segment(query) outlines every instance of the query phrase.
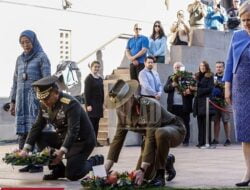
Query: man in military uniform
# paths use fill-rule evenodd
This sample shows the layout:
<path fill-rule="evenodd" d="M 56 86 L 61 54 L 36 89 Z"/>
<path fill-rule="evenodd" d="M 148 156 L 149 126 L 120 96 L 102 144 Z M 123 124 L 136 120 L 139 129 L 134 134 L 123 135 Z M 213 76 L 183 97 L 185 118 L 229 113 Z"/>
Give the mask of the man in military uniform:
<path fill-rule="evenodd" d="M 73 97 L 59 91 L 56 83 L 58 79 L 56 76 L 51 76 L 40 79 L 32 84 L 35 89 L 37 98 L 40 100 L 40 110 L 38 116 L 29 133 L 23 149 L 20 154 L 21 156 L 25 156 L 36 142 L 38 147 L 41 150 L 48 146 L 56 149 L 55 154 L 55 158 L 49 166 L 52 171 L 52 173 L 43 177 L 44 180 L 57 180 L 55 179 L 66 177 L 71 180 L 77 180 L 83 177 L 91 170 L 93 165 L 103 164 L 104 160 L 103 155 L 96 155 L 87 160 L 95 146 L 96 139 L 93 127 L 87 115 L 77 100 Z M 56 132 L 45 132 L 48 124 L 54 126 Z M 66 168 L 62 161 L 64 154 L 67 160 Z"/>
<path fill-rule="evenodd" d="M 181 119 L 167 111 L 162 107 L 158 101 L 153 98 L 145 97 L 139 97 L 137 98 L 133 95 L 136 91 L 138 87 L 138 82 L 135 80 L 131 80 L 126 82 L 122 80 L 118 80 L 111 89 L 105 101 L 106 107 L 110 109 L 116 108 L 118 119 L 117 129 L 112 143 L 111 143 L 105 166 L 108 173 L 115 162 L 118 161 L 119 154 L 122 148 L 126 135 L 129 130 L 141 133 L 144 135 L 144 139 L 141 151 L 141 155 L 138 162 L 135 173 L 136 177 L 136 184 L 141 185 L 144 179 L 153 179 L 150 183 L 154 186 L 165 186 L 165 169 L 167 173 L 167 181 L 171 181 L 175 176 L 175 171 L 173 167 L 174 157 L 173 155 L 168 157 L 170 147 L 175 147 L 182 143 L 186 133 L 184 124 Z"/>

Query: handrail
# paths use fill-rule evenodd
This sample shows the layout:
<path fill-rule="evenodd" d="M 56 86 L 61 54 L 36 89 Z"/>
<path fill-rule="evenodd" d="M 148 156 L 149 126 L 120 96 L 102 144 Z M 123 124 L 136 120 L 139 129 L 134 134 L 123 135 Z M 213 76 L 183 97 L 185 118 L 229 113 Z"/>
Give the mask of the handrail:
<path fill-rule="evenodd" d="M 122 39 L 128 39 L 134 35 L 122 33 L 120 34 L 119 34 L 114 37 L 110 40 L 102 45 L 98 48 L 88 54 L 77 62 L 77 64 L 81 63 L 82 62 L 88 58 L 99 50 L 103 49 L 104 47 L 111 43 L 115 40 L 119 38 Z"/>

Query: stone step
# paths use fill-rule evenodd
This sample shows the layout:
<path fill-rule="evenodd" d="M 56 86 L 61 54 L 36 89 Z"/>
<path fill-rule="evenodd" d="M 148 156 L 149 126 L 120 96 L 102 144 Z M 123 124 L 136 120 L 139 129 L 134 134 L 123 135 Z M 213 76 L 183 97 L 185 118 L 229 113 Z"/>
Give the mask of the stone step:
<path fill-rule="evenodd" d="M 130 75 L 128 74 L 112 74 L 114 75 L 110 75 L 108 79 L 116 80 L 115 79 L 117 80 L 120 79 L 127 81 L 125 80 L 130 80 Z"/>
<path fill-rule="evenodd" d="M 99 124 L 99 131 L 104 131 L 108 132 L 108 125 L 104 124 Z"/>
<path fill-rule="evenodd" d="M 108 132 L 107 131 L 103 131 L 99 130 L 98 132 L 98 136 L 97 139 L 101 138 L 102 139 L 107 139 L 108 137 Z"/>
<path fill-rule="evenodd" d="M 106 85 L 112 83 L 114 83 L 118 80 L 112 79 L 105 79 L 103 82 L 105 87 L 105 83 Z"/>
<path fill-rule="evenodd" d="M 129 76 L 130 72 L 129 69 L 116 69 L 112 72 L 116 75 L 124 74 L 128 74 Z"/>
<path fill-rule="evenodd" d="M 103 118 L 108 118 L 108 110 L 106 108 L 103 112 Z"/>
<path fill-rule="evenodd" d="M 107 124 L 108 122 L 108 118 L 101 118 L 99 124 Z"/>
<path fill-rule="evenodd" d="M 110 143 L 108 137 L 107 139 L 105 138 L 99 138 L 97 139 L 100 144 L 106 146 L 108 146 Z"/>
<path fill-rule="evenodd" d="M 124 67 L 122 66 L 117 67 L 117 69 L 129 69 L 129 65 Z"/>

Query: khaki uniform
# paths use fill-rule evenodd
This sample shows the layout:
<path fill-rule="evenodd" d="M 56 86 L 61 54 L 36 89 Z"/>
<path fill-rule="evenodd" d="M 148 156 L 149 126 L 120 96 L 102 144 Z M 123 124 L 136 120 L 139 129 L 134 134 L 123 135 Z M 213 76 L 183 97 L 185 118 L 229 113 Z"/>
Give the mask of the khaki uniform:
<path fill-rule="evenodd" d="M 116 133 L 110 147 L 107 159 L 117 162 L 121 150 L 126 136 L 127 132 L 130 131 L 138 132 L 144 135 L 144 142 L 142 146 L 141 158 L 139 160 L 137 168 L 140 168 L 141 161 L 149 163 L 156 169 L 164 169 L 165 167 L 167 157 L 170 147 L 175 147 L 182 143 L 186 132 L 185 127 L 181 119 L 180 119 L 163 108 L 158 101 L 152 98 L 144 97 L 138 98 L 138 106 L 126 104 L 117 109 L 118 122 L 117 127 Z"/>

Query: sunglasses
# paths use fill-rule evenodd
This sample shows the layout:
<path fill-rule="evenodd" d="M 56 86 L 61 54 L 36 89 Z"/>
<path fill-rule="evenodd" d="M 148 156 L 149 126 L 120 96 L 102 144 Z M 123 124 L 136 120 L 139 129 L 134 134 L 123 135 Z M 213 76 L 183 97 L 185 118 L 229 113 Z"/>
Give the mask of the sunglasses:
<path fill-rule="evenodd" d="M 160 28 L 160 25 L 154 25 L 154 27 L 156 27 Z"/>
<path fill-rule="evenodd" d="M 140 28 L 135 28 L 135 30 L 143 30 Z"/>

